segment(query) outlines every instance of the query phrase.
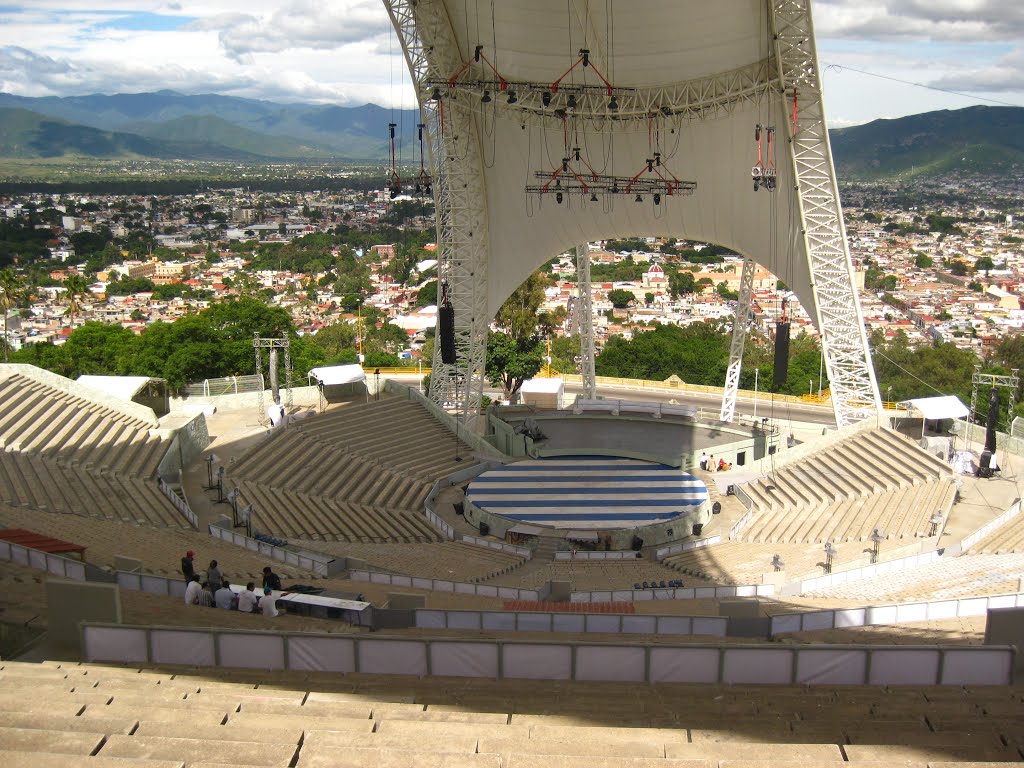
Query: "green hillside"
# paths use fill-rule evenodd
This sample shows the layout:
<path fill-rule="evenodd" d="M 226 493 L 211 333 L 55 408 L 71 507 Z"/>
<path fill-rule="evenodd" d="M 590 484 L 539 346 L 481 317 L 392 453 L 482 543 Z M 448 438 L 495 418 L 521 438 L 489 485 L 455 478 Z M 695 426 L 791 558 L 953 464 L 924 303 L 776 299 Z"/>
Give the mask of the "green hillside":
<path fill-rule="evenodd" d="M 212 115 L 190 115 L 155 124 L 139 124 L 133 131 L 145 137 L 170 141 L 209 144 L 227 148 L 270 159 L 322 159 L 337 158 L 338 152 L 290 137 L 272 136 L 244 128 Z"/>
<path fill-rule="evenodd" d="M 972 107 L 960 110 L 932 112 L 889 120 L 879 120 L 860 126 L 830 131 L 833 154 L 840 177 L 871 179 L 902 177 L 948 175 L 964 173 L 1003 175 L 1024 167 L 1024 109 L 1009 107 Z"/>

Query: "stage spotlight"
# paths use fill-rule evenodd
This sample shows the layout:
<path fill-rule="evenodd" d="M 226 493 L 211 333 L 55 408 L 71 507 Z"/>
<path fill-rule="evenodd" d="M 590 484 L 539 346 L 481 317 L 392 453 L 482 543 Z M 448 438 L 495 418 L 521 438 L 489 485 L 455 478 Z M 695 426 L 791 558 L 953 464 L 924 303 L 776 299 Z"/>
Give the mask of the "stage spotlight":
<path fill-rule="evenodd" d="M 608 104 L 608 109 L 611 111 L 617 111 L 619 107 L 616 96 L 612 95 L 610 100 Z"/>
<path fill-rule="evenodd" d="M 592 192 L 590 199 L 591 202 L 598 202 L 598 198 L 596 194 Z"/>
<path fill-rule="evenodd" d="M 563 193 L 559 191 L 560 192 L 557 192 L 555 196 L 556 199 L 556 203 L 560 204 L 563 202 L 564 196 L 563 198 Z"/>
<path fill-rule="evenodd" d="M 544 107 L 548 107 L 550 105 L 552 96 L 550 92 L 546 92 L 542 94 L 542 103 Z"/>
<path fill-rule="evenodd" d="M 635 202 L 640 203 L 644 202 L 642 196 L 638 193 L 635 198 Z"/>
<path fill-rule="evenodd" d="M 576 95 L 570 94 L 567 100 L 567 105 L 569 109 L 575 109 L 577 105 Z"/>
<path fill-rule="evenodd" d="M 661 200 L 661 196 L 660 193 L 655 193 L 653 196 L 653 201 L 655 205 L 660 205 Z"/>
<path fill-rule="evenodd" d="M 442 97 L 439 87 L 435 87 L 431 95 L 430 99 L 434 101 L 441 101 Z"/>
<path fill-rule="evenodd" d="M 517 103 L 518 100 L 515 92 L 510 90 L 508 93 L 507 103 L 510 105 Z"/>
<path fill-rule="evenodd" d="M 491 103 L 491 96 L 489 91 L 485 90 L 481 99 L 481 103 Z"/>

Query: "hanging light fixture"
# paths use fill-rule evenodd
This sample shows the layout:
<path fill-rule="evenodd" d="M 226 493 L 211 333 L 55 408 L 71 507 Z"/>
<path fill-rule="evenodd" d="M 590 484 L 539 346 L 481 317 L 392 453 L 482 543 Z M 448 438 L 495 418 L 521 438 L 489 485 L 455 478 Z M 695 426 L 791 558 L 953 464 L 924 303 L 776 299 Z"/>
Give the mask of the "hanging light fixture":
<path fill-rule="evenodd" d="M 442 97 L 439 87 L 435 87 L 431 95 L 430 100 L 437 101 L 441 101 Z"/>
<path fill-rule="evenodd" d="M 485 90 L 481 99 L 481 103 L 490 103 L 492 99 L 489 90 Z"/>
<path fill-rule="evenodd" d="M 643 201 L 642 195 L 638 193 L 635 198 L 635 202 L 640 203 L 644 202 Z"/>
<path fill-rule="evenodd" d="M 659 193 L 654 193 L 653 197 L 653 201 L 655 205 L 660 205 L 661 201 L 661 194 Z"/>
<path fill-rule="evenodd" d="M 570 94 L 567 101 L 567 105 L 569 109 L 575 109 L 577 105 L 577 102 L 575 94 Z"/>
<path fill-rule="evenodd" d="M 592 192 L 590 199 L 591 202 L 598 202 L 598 198 L 596 194 L 596 192 Z"/>
<path fill-rule="evenodd" d="M 564 198 L 563 194 L 560 190 L 559 192 L 556 192 L 555 199 L 556 199 L 556 203 L 560 204 L 562 203 Z"/>
<path fill-rule="evenodd" d="M 507 103 L 510 105 L 517 103 L 518 99 L 516 94 L 513 90 L 509 90 L 508 93 Z"/>
<path fill-rule="evenodd" d="M 617 100 L 617 97 L 613 94 L 608 104 L 608 109 L 611 111 L 617 111 L 619 107 Z"/>
<path fill-rule="evenodd" d="M 542 103 L 544 107 L 550 106 L 552 95 L 550 92 L 544 92 L 542 95 Z"/>

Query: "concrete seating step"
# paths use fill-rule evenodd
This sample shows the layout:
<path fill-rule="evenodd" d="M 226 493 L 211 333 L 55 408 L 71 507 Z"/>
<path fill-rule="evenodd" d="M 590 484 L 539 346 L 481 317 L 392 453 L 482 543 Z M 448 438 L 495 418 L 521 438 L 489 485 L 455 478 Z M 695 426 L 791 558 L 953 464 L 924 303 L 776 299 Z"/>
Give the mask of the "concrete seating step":
<path fill-rule="evenodd" d="M 92 717 L 87 718 L 49 713 L 9 712 L 0 712 L 0 727 L 9 728 L 67 731 L 80 731 L 90 733 L 101 733 L 106 735 L 131 733 L 138 723 L 137 719 L 129 717 L 113 718 Z"/>
<path fill-rule="evenodd" d="M 198 725 L 188 722 L 175 722 L 171 721 L 157 722 L 143 721 L 135 732 L 134 736 L 146 736 L 209 740 L 214 741 L 246 741 L 276 744 L 298 744 L 301 739 L 303 731 L 301 727 L 291 726 L 280 727 L 272 721 L 266 722 L 264 726 L 258 728 L 240 725 L 232 721 L 225 725 Z"/>
<path fill-rule="evenodd" d="M 85 756 L 95 753 L 104 740 L 104 734 L 100 732 L 86 732 L 82 731 L 70 732 L 55 730 L 28 728 L 0 727 L 0 744 L 6 749 L 30 752 L 34 751 Z"/>
<path fill-rule="evenodd" d="M 677 759 L 607 756 L 535 755 L 524 755 L 514 754 L 503 759 L 503 768 L 718 768 L 719 761 L 712 759 Z"/>
<path fill-rule="evenodd" d="M 72 717 L 78 715 L 86 705 L 86 701 L 78 701 L 70 694 L 59 698 L 47 692 L 46 698 L 37 699 L 26 698 L 25 694 L 14 694 L 0 693 L 0 712 L 43 713 L 51 713 L 58 716 Z"/>
<path fill-rule="evenodd" d="M 365 747 L 346 747 L 343 751 L 333 747 L 303 747 L 296 768 L 364 768 L 369 765 L 375 768 L 502 768 L 502 761 L 498 755 L 480 754 L 457 754 L 396 750 Z"/>
<path fill-rule="evenodd" d="M 312 747 L 344 751 L 351 747 L 369 747 L 381 749 L 404 750 L 465 754 L 473 754 L 477 752 L 478 739 L 474 736 L 466 736 L 419 734 L 386 734 L 311 730 L 306 732 L 302 748 Z M 524 743 L 527 739 L 518 739 L 515 743 Z M 494 750 L 480 750 L 482 752 Z"/>
<path fill-rule="evenodd" d="M 154 706 L 145 708 L 145 716 L 147 721 L 180 721 L 185 720 L 200 725 L 204 724 L 213 725 L 220 724 L 228 715 L 227 708 L 212 708 L 194 707 L 190 708 L 162 707 Z M 100 718 L 138 716 L 140 708 L 136 705 L 101 705 L 89 704 L 81 714 L 82 717 L 102 717 Z"/>
<path fill-rule="evenodd" d="M 349 732 L 357 734 L 368 734 L 373 731 L 374 721 L 366 718 L 360 719 L 340 717 L 322 717 L 299 714 L 290 715 L 284 714 L 275 714 L 269 717 L 264 713 L 251 713 L 245 711 L 230 715 L 227 723 L 248 729 L 261 727 L 271 722 L 275 728 L 284 728 L 295 727 L 304 730 L 307 734 L 311 731 L 340 732 Z M 300 714 L 305 707 L 299 709 Z"/>
<path fill-rule="evenodd" d="M 1001 761 L 1005 762 L 1020 761 L 1020 756 L 1016 749 L 1006 747 L 980 748 L 974 745 L 950 745 L 934 746 L 912 745 L 897 745 L 846 745 L 842 748 L 849 762 L 858 762 L 868 760 L 887 762 L 891 764 L 918 761 L 932 761 L 980 760 L 987 763 Z"/>
<path fill-rule="evenodd" d="M 180 760 L 155 760 L 75 755 L 7 750 L 0 750 L 0 762 L 7 768 L 184 768 L 184 763 Z"/>
<path fill-rule="evenodd" d="M 156 759 L 178 759 L 190 764 L 196 761 L 222 762 L 233 765 L 260 766 L 278 766 L 285 768 L 291 764 L 298 748 L 293 744 L 257 743 L 250 741 L 220 741 L 214 742 L 205 740 L 163 737 L 125 736 L 115 735 L 108 738 L 101 751 L 102 756 Z"/>
<path fill-rule="evenodd" d="M 843 756 L 838 745 L 832 744 L 779 743 L 767 744 L 747 742 L 697 742 L 689 744 L 666 744 L 666 758 L 699 758 L 725 760 L 733 759 L 786 760 L 792 761 L 797 760 L 805 764 L 814 761 L 843 761 Z"/>
<path fill-rule="evenodd" d="M 634 741 L 609 742 L 569 740 L 552 738 L 532 739 L 525 740 L 518 738 L 493 735 L 491 731 L 485 731 L 479 741 L 478 751 L 485 753 L 496 753 L 504 755 L 519 754 L 554 755 L 586 755 L 660 758 L 665 757 L 665 746 L 660 742 L 638 740 Z"/>
<path fill-rule="evenodd" d="M 372 705 L 367 703 L 307 701 L 304 705 L 288 704 L 272 701 L 259 701 L 247 700 L 241 703 L 240 712 L 248 714 L 273 715 L 289 716 L 293 715 L 309 717 L 353 719 L 371 719 Z"/>

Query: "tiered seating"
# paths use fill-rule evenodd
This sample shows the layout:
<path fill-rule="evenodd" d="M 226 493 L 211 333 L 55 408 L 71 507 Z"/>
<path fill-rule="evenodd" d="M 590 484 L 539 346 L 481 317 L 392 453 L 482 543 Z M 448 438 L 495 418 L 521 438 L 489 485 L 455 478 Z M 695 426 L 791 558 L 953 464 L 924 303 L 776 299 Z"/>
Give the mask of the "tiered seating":
<path fill-rule="evenodd" d="M 919 567 L 819 590 L 808 594 L 840 600 L 866 601 L 878 604 L 885 602 L 912 602 L 922 600 L 935 600 L 1014 593 L 1018 591 L 1019 580 L 1024 568 L 1024 554 L 997 555 L 980 554 L 947 558 Z"/>
<path fill-rule="evenodd" d="M 977 543 L 971 548 L 971 552 L 994 554 L 1024 552 L 1024 515 L 1018 515 Z"/>
<path fill-rule="evenodd" d="M 5 451 L 39 455 L 66 465 L 99 471 L 103 470 L 142 477 L 151 477 L 167 446 L 157 437 L 150 437 L 149 432 L 152 425 L 128 415 L 18 374 L 0 380 L 0 402 L 6 404 L 0 418 L 0 447 Z"/>
<path fill-rule="evenodd" d="M 524 563 L 522 558 L 515 554 L 454 542 L 447 542 L 424 544 L 401 544 L 391 543 L 369 544 L 354 542 L 338 543 L 309 541 L 307 548 L 333 555 L 357 558 L 366 561 L 371 568 L 399 574 L 464 582 L 481 581 L 513 569 Z"/>
<path fill-rule="evenodd" d="M 488 582 L 499 585 L 529 589 L 539 587 L 551 580 L 569 581 L 574 591 L 609 590 L 631 590 L 637 583 L 675 580 L 680 578 L 679 572 L 653 561 L 645 559 L 630 559 L 615 561 L 551 561 L 538 568 L 513 571 Z M 684 579 L 684 586 L 694 586 L 706 583 L 702 578 Z"/>
<path fill-rule="evenodd" d="M 154 481 L 126 475 L 91 472 L 72 465 L 65 465 L 39 456 L 12 452 L 0 454 L 0 502 L 42 510 L 169 527 L 188 527 L 188 523 L 161 492 Z"/>
<path fill-rule="evenodd" d="M 230 467 L 230 481 L 237 484 L 247 502 L 255 505 L 258 529 L 294 537 L 354 542 L 435 541 L 440 537 L 424 520 L 422 505 L 435 480 L 464 465 L 455 461 L 454 437 L 418 404 L 386 397 L 380 401 L 341 408 L 303 420 L 260 444 Z M 460 445 L 462 456 L 469 456 L 468 446 Z M 452 451 L 438 449 L 451 444 Z"/>
<path fill-rule="evenodd" d="M 351 768 L 373 765 L 406 768 L 523 768 L 548 764 L 562 768 L 637 768 L 660 765 L 666 768 L 751 768 L 770 765 L 840 766 L 863 761 L 916 768 L 979 765 L 960 761 L 1018 761 L 1024 732 L 1019 718 L 1020 692 L 1012 688 L 822 688 L 695 685 L 638 686 L 634 684 L 388 677 L 310 673 L 306 675 L 229 670 L 145 669 L 50 663 L 42 666 L 4 662 L 0 672 L 0 744 L 11 767 L 85 765 L 101 768 L 213 764 Z"/>
<path fill-rule="evenodd" d="M 256 530 L 273 532 L 291 538 L 306 538 L 314 540 L 378 542 L 390 541 L 420 542 L 441 540 L 440 534 L 430 524 L 422 512 L 337 500 L 317 495 L 281 489 L 251 481 L 238 482 L 238 487 L 246 504 L 253 504 L 253 525 Z"/>
<path fill-rule="evenodd" d="M 218 560 L 225 575 L 234 581 L 260 580 L 262 568 L 269 563 L 266 558 L 243 548 L 231 545 L 189 528 L 164 528 L 62 514 L 12 507 L 0 503 L 0 527 L 19 527 L 86 546 L 85 561 L 96 566 L 113 570 L 116 554 L 142 560 L 144 573 L 176 578 L 180 573 L 180 558 L 189 549 L 196 551 L 196 568 L 203 568 L 212 559 Z M 318 577 L 301 569 L 281 563 L 273 563 L 275 571 L 285 580 L 307 582 Z"/>
<path fill-rule="evenodd" d="M 743 489 L 753 502 L 754 517 L 740 535 L 744 541 L 788 543 L 865 540 L 877 528 L 889 539 L 909 538 L 928 535 L 930 518 L 938 509 L 946 513 L 952 504 L 955 492 L 949 467 L 902 435 L 889 429 L 878 429 L 860 431 L 825 448 L 821 452 L 781 466 L 759 480 L 744 485 Z"/>

